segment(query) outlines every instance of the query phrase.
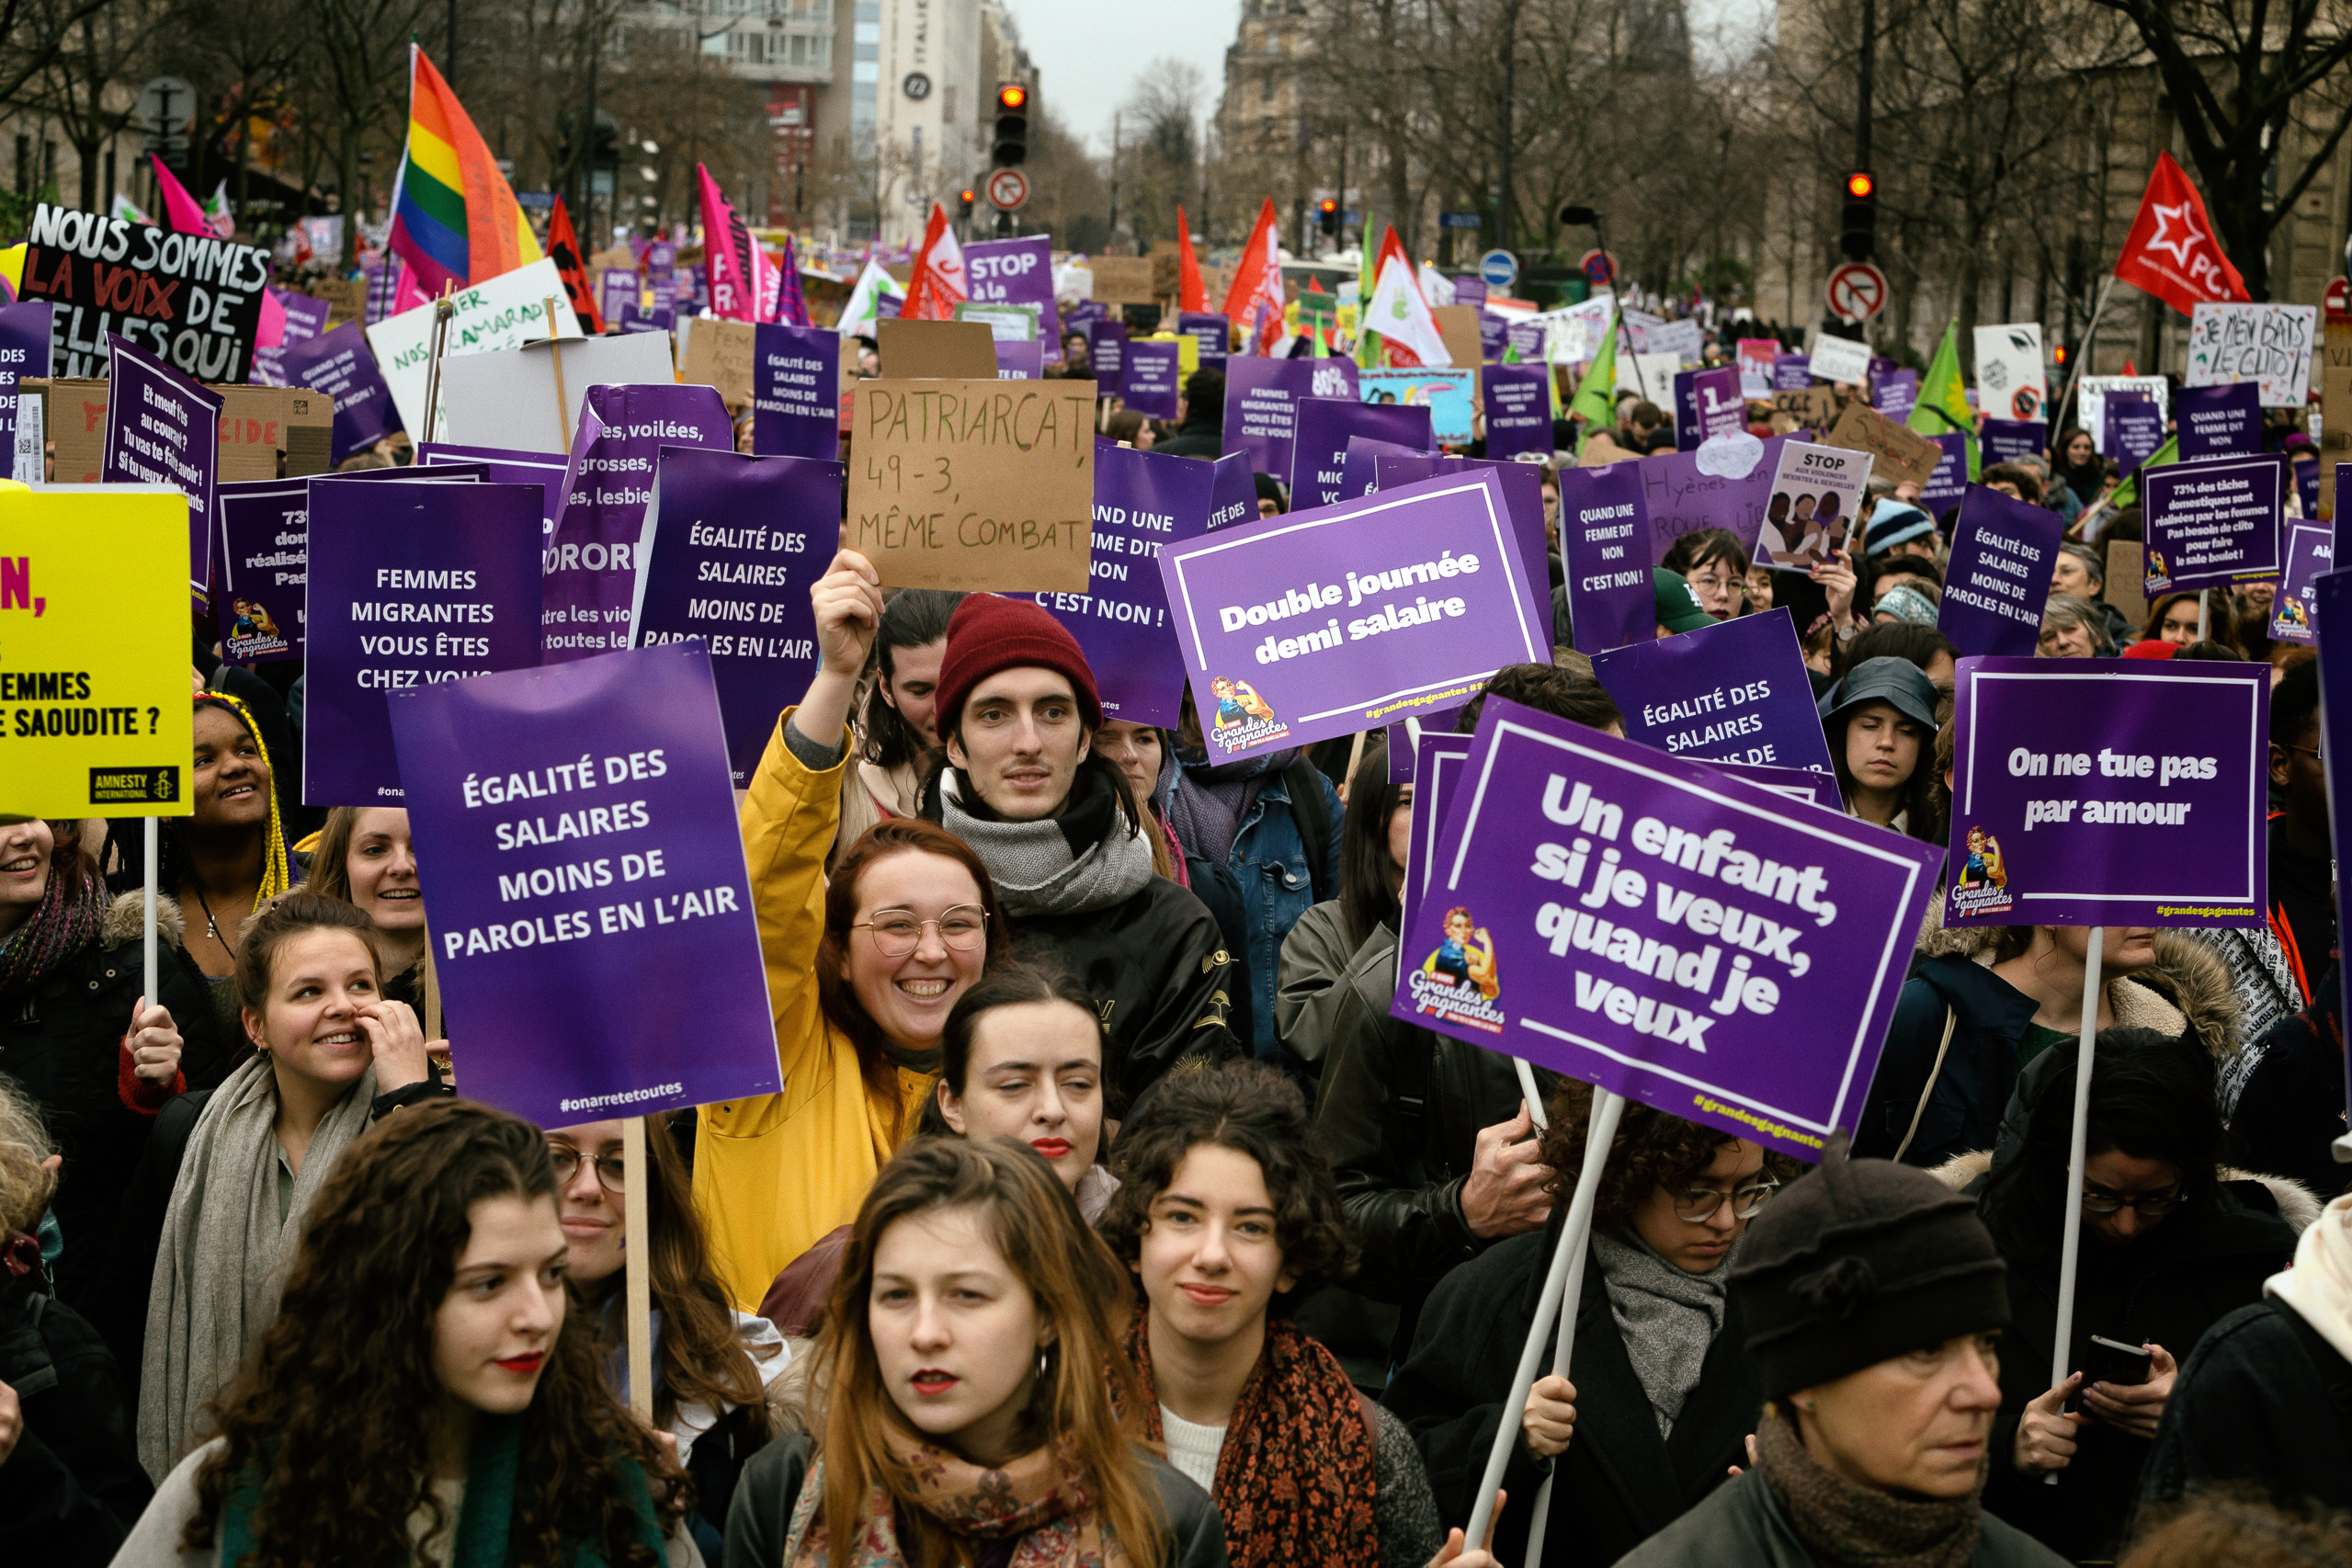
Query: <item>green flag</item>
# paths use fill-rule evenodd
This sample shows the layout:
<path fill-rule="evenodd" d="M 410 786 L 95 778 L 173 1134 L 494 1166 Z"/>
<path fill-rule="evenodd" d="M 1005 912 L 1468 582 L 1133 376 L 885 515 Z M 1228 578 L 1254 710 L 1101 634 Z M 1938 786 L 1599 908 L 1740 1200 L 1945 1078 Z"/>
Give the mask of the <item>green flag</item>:
<path fill-rule="evenodd" d="M 1906 420 L 1909 428 L 1932 436 L 1957 431 L 1964 436 L 1968 479 L 1976 480 L 1981 472 L 1981 457 L 1976 438 L 1973 416 L 1968 405 L 1958 350 L 1957 321 L 1948 323 L 1947 332 L 1920 381 L 1916 402 Z"/>
<path fill-rule="evenodd" d="M 1577 450 L 1581 453 L 1587 435 L 1594 429 L 1611 426 L 1614 423 L 1614 397 L 1617 322 L 1613 315 L 1605 332 L 1600 347 L 1586 369 L 1569 405 L 1568 416 L 1573 419 L 1582 415 L 1585 422 L 1577 431 Z"/>

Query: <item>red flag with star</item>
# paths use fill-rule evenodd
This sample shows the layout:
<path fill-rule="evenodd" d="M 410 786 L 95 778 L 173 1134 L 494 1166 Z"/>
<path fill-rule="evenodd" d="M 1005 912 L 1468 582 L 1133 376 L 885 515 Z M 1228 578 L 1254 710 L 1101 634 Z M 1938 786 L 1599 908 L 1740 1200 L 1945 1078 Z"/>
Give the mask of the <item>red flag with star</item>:
<path fill-rule="evenodd" d="M 2248 301 L 2250 298 L 2241 277 L 2220 249 L 2199 192 L 2167 151 L 2159 154 L 2138 213 L 2113 273 L 2117 278 L 2157 296 L 2184 314 L 2193 314 L 2193 306 L 2201 302 Z"/>

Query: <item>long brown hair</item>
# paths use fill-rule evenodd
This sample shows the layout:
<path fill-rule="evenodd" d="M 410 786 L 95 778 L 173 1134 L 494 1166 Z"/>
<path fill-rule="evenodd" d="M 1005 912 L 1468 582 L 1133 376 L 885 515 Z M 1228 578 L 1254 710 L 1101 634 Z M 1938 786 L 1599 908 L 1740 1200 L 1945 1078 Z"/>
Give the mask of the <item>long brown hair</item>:
<path fill-rule="evenodd" d="M 910 1476 L 892 1453 L 887 1431 L 911 1432 L 883 1385 L 868 1324 L 876 1249 L 884 1232 L 900 1220 L 938 1209 L 967 1208 L 980 1212 L 1001 1253 L 1054 1332 L 1048 1379 L 1032 1391 L 1023 1442 L 1061 1444 L 1092 1494 L 1105 1536 L 1117 1538 L 1133 1568 L 1163 1568 L 1166 1524 L 1138 1445 L 1142 1389 L 1121 1346 L 1131 1293 L 1125 1269 L 1088 1227 L 1051 1168 L 1032 1152 L 1011 1142 L 926 1138 L 911 1142 L 882 1168 L 860 1206 L 825 1312 L 816 1359 L 825 1391 L 818 1428 L 825 1478 L 821 1506 L 827 1540 L 842 1544 L 859 1539 L 870 1490 L 884 1488 L 912 1528 L 907 1557 L 918 1568 L 936 1568 L 965 1559 L 957 1537 L 927 1522 Z"/>
<path fill-rule="evenodd" d="M 975 882 L 986 917 L 985 955 L 992 965 L 1010 954 L 1010 935 L 988 870 L 976 853 L 959 837 L 936 824 L 919 818 L 893 817 L 878 822 L 843 852 L 835 866 L 825 893 L 824 929 L 814 959 L 819 1002 L 824 1017 L 857 1046 L 861 1074 L 871 1099 L 896 1108 L 902 1102 L 883 1036 L 844 974 L 863 873 L 878 862 L 901 853 L 920 852 L 950 858 L 965 868 Z"/>
<path fill-rule="evenodd" d="M 404 1109 L 351 1144 L 316 1199 L 276 1318 L 242 1371 L 208 1410 L 223 1442 L 196 1472 L 197 1505 L 182 1540 L 186 1550 L 210 1548 L 223 1506 L 240 1487 L 258 1481 L 252 1568 L 320 1562 L 404 1568 L 414 1558 L 407 1522 L 420 1506 L 432 1510 L 423 1557 L 454 1521 L 434 1494 L 421 1443 L 444 1393 L 434 1366 L 435 1314 L 450 1290 L 475 1203 L 500 1198 L 554 1201 L 554 1182 L 544 1137 L 535 1126 L 475 1102 L 447 1101 Z M 615 1568 L 660 1568 L 643 1540 L 619 1460 L 633 1460 L 648 1478 L 659 1527 L 668 1531 L 685 1513 L 684 1473 L 608 1394 L 598 1370 L 593 1327 L 567 1313 L 523 1417 L 511 1542 L 528 1568 L 561 1568 L 585 1541 Z"/>
<path fill-rule="evenodd" d="M 354 903 L 347 864 L 358 809 L 346 806 L 330 809 L 313 844 L 302 886 L 323 895 Z"/>

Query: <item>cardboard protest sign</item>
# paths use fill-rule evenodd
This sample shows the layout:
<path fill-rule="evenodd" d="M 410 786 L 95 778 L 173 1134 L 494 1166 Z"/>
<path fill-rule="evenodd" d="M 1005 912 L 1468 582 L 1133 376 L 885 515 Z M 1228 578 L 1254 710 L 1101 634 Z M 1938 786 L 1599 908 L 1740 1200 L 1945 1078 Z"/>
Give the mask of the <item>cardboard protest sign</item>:
<path fill-rule="evenodd" d="M 1046 345 L 1048 358 L 1059 359 L 1061 329 L 1053 286 L 1050 235 L 1037 234 L 1014 239 L 981 241 L 964 245 L 963 256 L 968 299 L 975 302 L 1006 302 L 1033 306 L 1039 314 L 1038 339 Z"/>
<path fill-rule="evenodd" d="M 831 330 L 762 323 L 756 324 L 753 395 L 753 437 L 755 453 L 833 460 L 839 452 L 838 371 L 841 339 Z"/>
<path fill-rule="evenodd" d="M 2314 611 L 2319 580 L 2333 571 L 2333 522 L 2286 520 L 2285 563 L 2281 583 L 2274 601 L 2268 633 L 2273 640 L 2309 643 L 2316 642 Z"/>
<path fill-rule="evenodd" d="M 1474 371 L 1483 359 L 1483 313 L 1479 306 L 1462 303 L 1459 300 L 1452 305 L 1433 305 L 1432 315 L 1447 350 L 1450 366 L 1456 369 Z M 1475 395 L 1475 379 L 1470 383 Z"/>
<path fill-rule="evenodd" d="M 1112 305 L 1131 303 L 1147 305 L 1154 301 L 1153 257 L 1096 256 L 1089 259 L 1094 279 L 1092 298 L 1098 302 Z"/>
<path fill-rule="evenodd" d="M 2165 439 L 2165 416 L 2160 407 L 2151 399 L 2133 393 L 2114 392 L 2103 399 L 2104 431 L 2100 452 L 2117 460 L 2120 478 L 2130 479 Z"/>
<path fill-rule="evenodd" d="M 781 1088 L 767 986 L 707 648 L 693 641 L 539 670 L 520 670 L 403 694 L 393 703 L 402 772 L 415 780 L 407 802 L 419 855 L 436 864 L 433 955 L 452 1034 L 463 1043 L 467 1095 L 549 1127 L 776 1092 Z"/>
<path fill-rule="evenodd" d="M 222 654 L 231 663 L 244 665 L 303 656 L 308 538 L 308 478 L 233 483 L 217 486 L 215 503 L 221 535 L 220 587 L 214 606 Z"/>
<path fill-rule="evenodd" d="M 1525 451 L 1550 456 L 1554 450 L 1548 367 L 1491 365 L 1482 369 L 1486 425 L 1486 452 L 1491 458 L 1510 459 Z"/>
<path fill-rule="evenodd" d="M 2268 668 L 2207 661 L 1962 659 L 1956 689 L 1952 831 L 1945 925 L 2260 926 L 2266 921 Z"/>
<path fill-rule="evenodd" d="M 2047 444 L 2047 426 L 2040 420 L 2013 420 L 1988 418 L 1981 423 L 1979 437 L 1983 463 L 1988 465 L 2024 458 L 2044 455 Z"/>
<path fill-rule="evenodd" d="M 1434 876 L 1400 945 L 1402 975 L 1393 1017 L 1544 1065 L 1695 1121 L 1816 1160 L 1833 1133 L 1855 1128 L 1935 878 L 1937 849 L 1824 809 L 1778 798 L 1714 770 L 1492 698 L 1440 831 Z"/>
<path fill-rule="evenodd" d="M 1882 374 L 1873 373 L 1869 391 L 1871 406 L 1892 421 L 1903 421 L 1917 404 L 1918 387 L 1918 372 L 1908 369 L 1902 369 Z"/>
<path fill-rule="evenodd" d="M 1819 432 L 1828 429 L 1836 418 L 1838 407 L 1835 392 L 1828 386 L 1775 390 L 1769 396 L 1775 415 L 1787 415 L 1800 428 Z"/>
<path fill-rule="evenodd" d="M 2161 418 L 2167 416 L 2170 384 L 2163 376 L 2111 376 L 2084 375 L 2077 386 L 2081 426 L 2093 434 L 2096 442 L 2103 440 L 2107 424 L 2103 401 L 2108 394 L 2118 392 L 2144 396 L 2154 403 Z M 2103 445 L 2099 446 L 2102 455 L 2114 455 Z"/>
<path fill-rule="evenodd" d="M 1168 545 L 1206 533 L 1216 473 L 1210 464 L 1100 441 L 1096 444 L 1092 531 L 1092 580 L 1085 593 L 1040 593 L 1036 600 L 1070 630 L 1094 671 L 1106 718 L 1173 729 L 1181 722 L 1183 679 L 1157 557 Z"/>
<path fill-rule="evenodd" d="M 56 818 L 187 815 L 192 809 L 192 754 L 187 619 L 188 547 L 187 503 L 176 490 L 123 486 L 95 492 L 0 491 L 0 812 Z"/>
<path fill-rule="evenodd" d="M 1772 474 L 1770 501 L 1757 543 L 1771 565 L 1805 568 L 1823 563 L 1845 545 L 1856 524 L 1872 461 L 1869 453 L 1790 441 L 1781 448 Z"/>
<path fill-rule="evenodd" d="M 2235 578 L 2277 573 L 2280 569 L 2279 529 L 2287 476 L 2285 460 L 2272 453 L 2260 456 L 2174 464 L 2145 471 L 2141 479 L 2147 596 L 2225 584 Z"/>
<path fill-rule="evenodd" d="M 581 330 L 554 261 L 545 257 L 450 294 L 454 313 L 448 329 L 443 372 L 445 406 L 451 364 L 460 358 L 552 337 L 580 339 Z M 366 328 L 367 338 L 398 408 L 403 428 L 420 437 L 437 432 L 428 421 L 425 405 L 435 306 L 427 303 L 392 316 Z M 456 428 L 471 440 L 501 445 L 517 444 L 483 434 L 470 423 Z M 554 313 L 551 332 L 546 308 L 551 299 Z"/>
<path fill-rule="evenodd" d="M 2186 388 L 2178 394 L 2176 405 L 2181 461 L 2198 462 L 2215 458 L 2258 455 L 2263 449 L 2259 389 L 2254 383 L 2243 382 L 2206 388 Z"/>
<path fill-rule="evenodd" d="M 1871 357 L 1868 343 L 1823 332 L 1817 336 L 1809 363 L 1810 376 L 1824 382 L 1849 384 L 1858 388 L 1865 386 L 1869 378 Z"/>
<path fill-rule="evenodd" d="M 18 382 L 24 379 L 46 379 L 50 374 L 52 345 L 52 305 L 38 301 L 0 306 L 0 450 L 12 446 L 18 403 Z M 27 399 L 29 403 L 40 402 L 37 392 Z M 34 423 L 40 423 L 40 414 L 34 414 Z"/>
<path fill-rule="evenodd" d="M 2020 421 L 2042 419 L 2046 415 L 2047 374 L 2041 326 L 2038 322 L 1978 327 L 1973 330 L 1981 411 L 1990 417 Z"/>
<path fill-rule="evenodd" d="M 1644 503 L 1649 519 L 1652 565 L 1660 564 L 1679 537 L 1706 528 L 1721 528 L 1732 531 L 1753 559 L 1757 559 L 1758 539 L 1773 490 L 1772 481 L 1778 456 L 1790 438 L 1782 437 L 1759 439 L 1741 429 L 1709 440 L 1692 451 L 1656 454 L 1637 462 L 1644 483 Z"/>
<path fill-rule="evenodd" d="M 1227 453 L 1214 460 L 1210 507 L 1202 531 L 1209 531 L 1252 520 L 1259 516 L 1254 477 L 1245 454 Z M 1179 517 L 1177 529 L 1182 530 L 1184 519 Z"/>
<path fill-rule="evenodd" d="M 249 374 L 271 262 L 267 250 L 210 236 L 184 235 L 149 225 L 42 203 L 33 209 L 17 298 L 54 301 L 52 354 L 62 374 L 72 379 L 106 376 L 111 335 L 131 343 L 197 381 L 244 381 Z"/>
<path fill-rule="evenodd" d="M 1646 546 L 1649 531 L 1642 475 L 1635 461 L 1623 461 L 1603 467 L 1563 470 L 1560 474 L 1559 530 L 1574 643 L 1578 651 L 1593 655 L 1655 637 L 1656 621 L 1652 569 Z"/>
<path fill-rule="evenodd" d="M 1328 506 L 1343 499 L 1344 470 L 1349 437 L 1361 435 L 1413 451 L 1432 451 L 1430 412 L 1426 406 L 1368 403 L 1342 398 L 1308 398 L 1300 400 L 1290 479 L 1293 508 Z"/>
<path fill-rule="evenodd" d="M 287 351 L 281 368 L 291 381 L 330 396 L 335 410 L 330 463 L 338 464 L 354 454 L 373 446 L 402 426 L 388 387 L 365 344 L 363 330 L 353 322 Z"/>
<path fill-rule="evenodd" d="M 1439 711 L 1461 705 L 1503 665 L 1550 659 L 1549 627 L 1533 621 L 1500 476 L 1484 470 L 1406 485 L 1339 505 L 1280 516 L 1170 546 L 1160 553 L 1169 608 L 1211 759 L 1349 734 L 1408 712 Z"/>
<path fill-rule="evenodd" d="M 676 378 L 680 382 L 712 386 L 731 409 L 749 404 L 756 395 L 756 323 L 714 316 L 697 320 L 682 351 Z"/>
<path fill-rule="evenodd" d="M 304 628 L 307 639 L 302 781 L 304 803 L 322 806 L 406 803 L 386 708 L 387 694 L 541 663 L 540 495 L 527 486 L 401 480 L 369 483 L 345 476 L 311 481 Z"/>
<path fill-rule="evenodd" d="M 1121 367 L 1120 393 L 1127 407 L 1147 417 L 1172 420 L 1177 416 L 1177 401 L 1180 394 L 1179 344 L 1173 341 L 1134 341 L 1127 346 Z"/>
<path fill-rule="evenodd" d="M 1918 504 L 1939 518 L 1943 512 L 1961 500 L 1970 484 L 1967 463 L 1967 437 L 1958 431 L 1927 437 L 1941 453 L 1931 479 L 1922 489 Z"/>
<path fill-rule="evenodd" d="M 1182 335 L 1192 337 L 1199 346 L 1199 362 L 1203 368 L 1223 369 L 1230 355 L 1231 325 L 1229 318 L 1218 313 L 1182 312 L 1176 317 L 1176 331 Z"/>
<path fill-rule="evenodd" d="M 191 590 L 199 602 L 207 596 L 210 576 L 211 509 L 218 456 L 217 433 L 222 399 L 173 369 L 166 362 L 119 338 L 111 344 L 113 373 L 108 385 L 100 483 L 165 485 L 177 489 L 187 500 Z"/>
<path fill-rule="evenodd" d="M 1086 590 L 1093 496 L 1095 383 L 1085 381 L 909 381 L 888 379 L 859 383 L 843 546 L 866 553 L 888 585 L 1020 592 Z"/>
<path fill-rule="evenodd" d="M 805 684 L 815 669 L 814 615 L 808 592 L 834 552 L 833 516 L 844 478 L 839 462 L 668 446 L 659 449 L 646 522 L 650 537 L 631 602 L 628 646 L 644 647 L 698 637 L 709 646 L 733 783 L 745 788 L 776 726 L 778 713 Z"/>
<path fill-rule="evenodd" d="M 1254 356 L 1237 356 L 1228 358 L 1223 441 L 1226 451 L 1246 453 L 1253 470 L 1287 481 L 1292 471 L 1297 403 L 1307 398 L 1355 398 L 1358 394 L 1358 371 L 1352 362 L 1345 359 L 1275 359 Z"/>
<path fill-rule="evenodd" d="M 443 362 L 440 392 L 444 411 L 439 429 L 442 435 L 464 434 L 469 444 L 567 453 L 580 423 L 587 388 L 597 384 L 676 384 L 666 334 L 535 341 L 512 349 L 488 350 Z"/>
<path fill-rule="evenodd" d="M 987 379 L 995 376 L 994 337 L 987 324 L 980 322 L 883 320 L 876 325 L 882 370 L 892 381 L 945 379 Z"/>
<path fill-rule="evenodd" d="M 1593 670 L 1620 710 L 1628 738 L 1678 756 L 1708 761 L 1751 763 L 1835 773 L 1790 610 L 1784 607 L 1597 655 Z"/>
<path fill-rule="evenodd" d="M 1943 453 L 1930 439 L 1860 402 L 1849 403 L 1823 440 L 1824 445 L 1869 453 L 1872 460 L 1871 472 L 1881 479 L 1899 484 L 1906 483 L 1924 486 L 1931 480 Z"/>
<path fill-rule="evenodd" d="M 1474 437 L 1479 371 L 1476 368 L 1416 369 L 1366 369 L 1358 371 L 1358 400 L 1368 404 L 1426 406 L 1430 412 L 1430 439 L 1436 444 L 1466 445 Z M 1462 365 L 1474 367 L 1474 361 L 1460 361 Z"/>
<path fill-rule="evenodd" d="M 1415 791 L 1410 810 L 1411 834 L 1405 874 L 1400 892 L 1402 909 L 1401 929 L 1412 930 L 1422 894 L 1437 863 L 1437 838 L 1473 743 L 1473 735 L 1421 725 L 1391 727 L 1392 778 L 1396 782 L 1396 760 L 1402 751 Z M 1399 745 L 1399 738 L 1411 730 L 1409 749 Z"/>
<path fill-rule="evenodd" d="M 2262 406 L 2301 408 L 2306 404 L 2317 337 L 2318 307 L 2311 305 L 2199 301 L 2192 309 L 2184 381 L 2191 388 L 2242 382 L 2256 383 Z"/>
<path fill-rule="evenodd" d="M 546 531 L 551 535 L 566 494 L 565 481 L 569 464 L 568 455 L 440 443 L 418 443 L 415 473 L 423 478 L 426 471 L 443 465 L 481 465 L 483 478 L 492 483 L 529 484 L 540 489 Z"/>
<path fill-rule="evenodd" d="M 646 545 L 647 517 L 659 451 L 665 447 L 688 447 L 725 452 L 734 449 L 732 424 L 715 389 L 699 384 L 594 386 L 589 391 L 564 480 L 563 503 L 547 543 L 543 569 L 545 662 L 556 664 L 628 646 L 631 612 Z"/>
<path fill-rule="evenodd" d="M 1961 654 L 2031 657 L 2038 647 L 2043 611 L 2065 525 L 2057 514 L 1982 485 L 1970 486 L 1963 500 L 1938 605 L 1937 627 Z"/>

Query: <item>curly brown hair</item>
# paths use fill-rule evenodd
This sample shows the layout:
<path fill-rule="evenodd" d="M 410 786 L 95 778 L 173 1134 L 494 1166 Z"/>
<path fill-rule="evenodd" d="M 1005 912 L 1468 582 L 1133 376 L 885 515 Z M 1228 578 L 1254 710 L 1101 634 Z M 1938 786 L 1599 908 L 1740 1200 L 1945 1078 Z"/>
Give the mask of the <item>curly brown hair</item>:
<path fill-rule="evenodd" d="M 1256 1062 L 1240 1062 L 1211 1069 L 1172 1073 L 1154 1086 L 1122 1127 L 1109 1164 L 1120 1184 L 1096 1221 L 1096 1230 L 1130 1267 L 1138 1261 L 1152 1204 L 1166 1190 L 1188 1151 L 1199 1145 L 1220 1146 L 1245 1155 L 1257 1162 L 1275 1209 L 1277 1239 L 1295 1286 L 1275 1299 L 1276 1311 L 1326 1283 L 1345 1279 L 1355 1272 L 1358 1256 L 1330 1167 L 1314 1146 L 1303 1097 L 1288 1077 Z"/>
<path fill-rule="evenodd" d="M 1683 1120 L 1639 1101 L 1627 1102 L 1598 1186 L 1592 1222 L 1596 1230 L 1612 1233 L 1623 1231 L 1655 1187 L 1680 1187 L 1696 1178 L 1725 1146 L 1739 1141 L 1732 1134 Z M 1562 1199 L 1573 1192 L 1582 1165 L 1594 1096 L 1592 1085 L 1564 1079 L 1547 1103 L 1550 1126 L 1540 1135 L 1539 1158 L 1553 1172 L 1548 1189 Z M 1763 1173 L 1786 1184 L 1805 1168 L 1790 1156 L 1767 1150 Z"/>
<path fill-rule="evenodd" d="M 352 1143 L 317 1197 L 274 1321 L 239 1375 L 207 1410 L 223 1443 L 196 1471 L 197 1506 L 182 1540 L 187 1550 L 210 1549 L 224 1504 L 242 1487 L 259 1481 L 250 1568 L 324 1562 L 406 1568 L 455 1524 L 432 1491 L 421 1443 L 443 1394 L 433 1363 L 436 1312 L 451 1288 L 475 1203 L 504 1197 L 553 1202 L 554 1181 L 543 1134 L 527 1121 L 473 1102 L 447 1101 L 402 1110 Z M 667 1533 L 688 1506 L 686 1475 L 608 1393 L 597 1363 L 594 1324 L 567 1313 L 523 1419 L 512 1540 L 518 1563 L 562 1568 L 585 1543 L 615 1567 L 660 1568 L 643 1538 L 620 1461 L 634 1461 L 651 1486 L 657 1525 Z M 413 1552 L 407 1522 L 420 1506 L 432 1510 L 426 1550 Z"/>

